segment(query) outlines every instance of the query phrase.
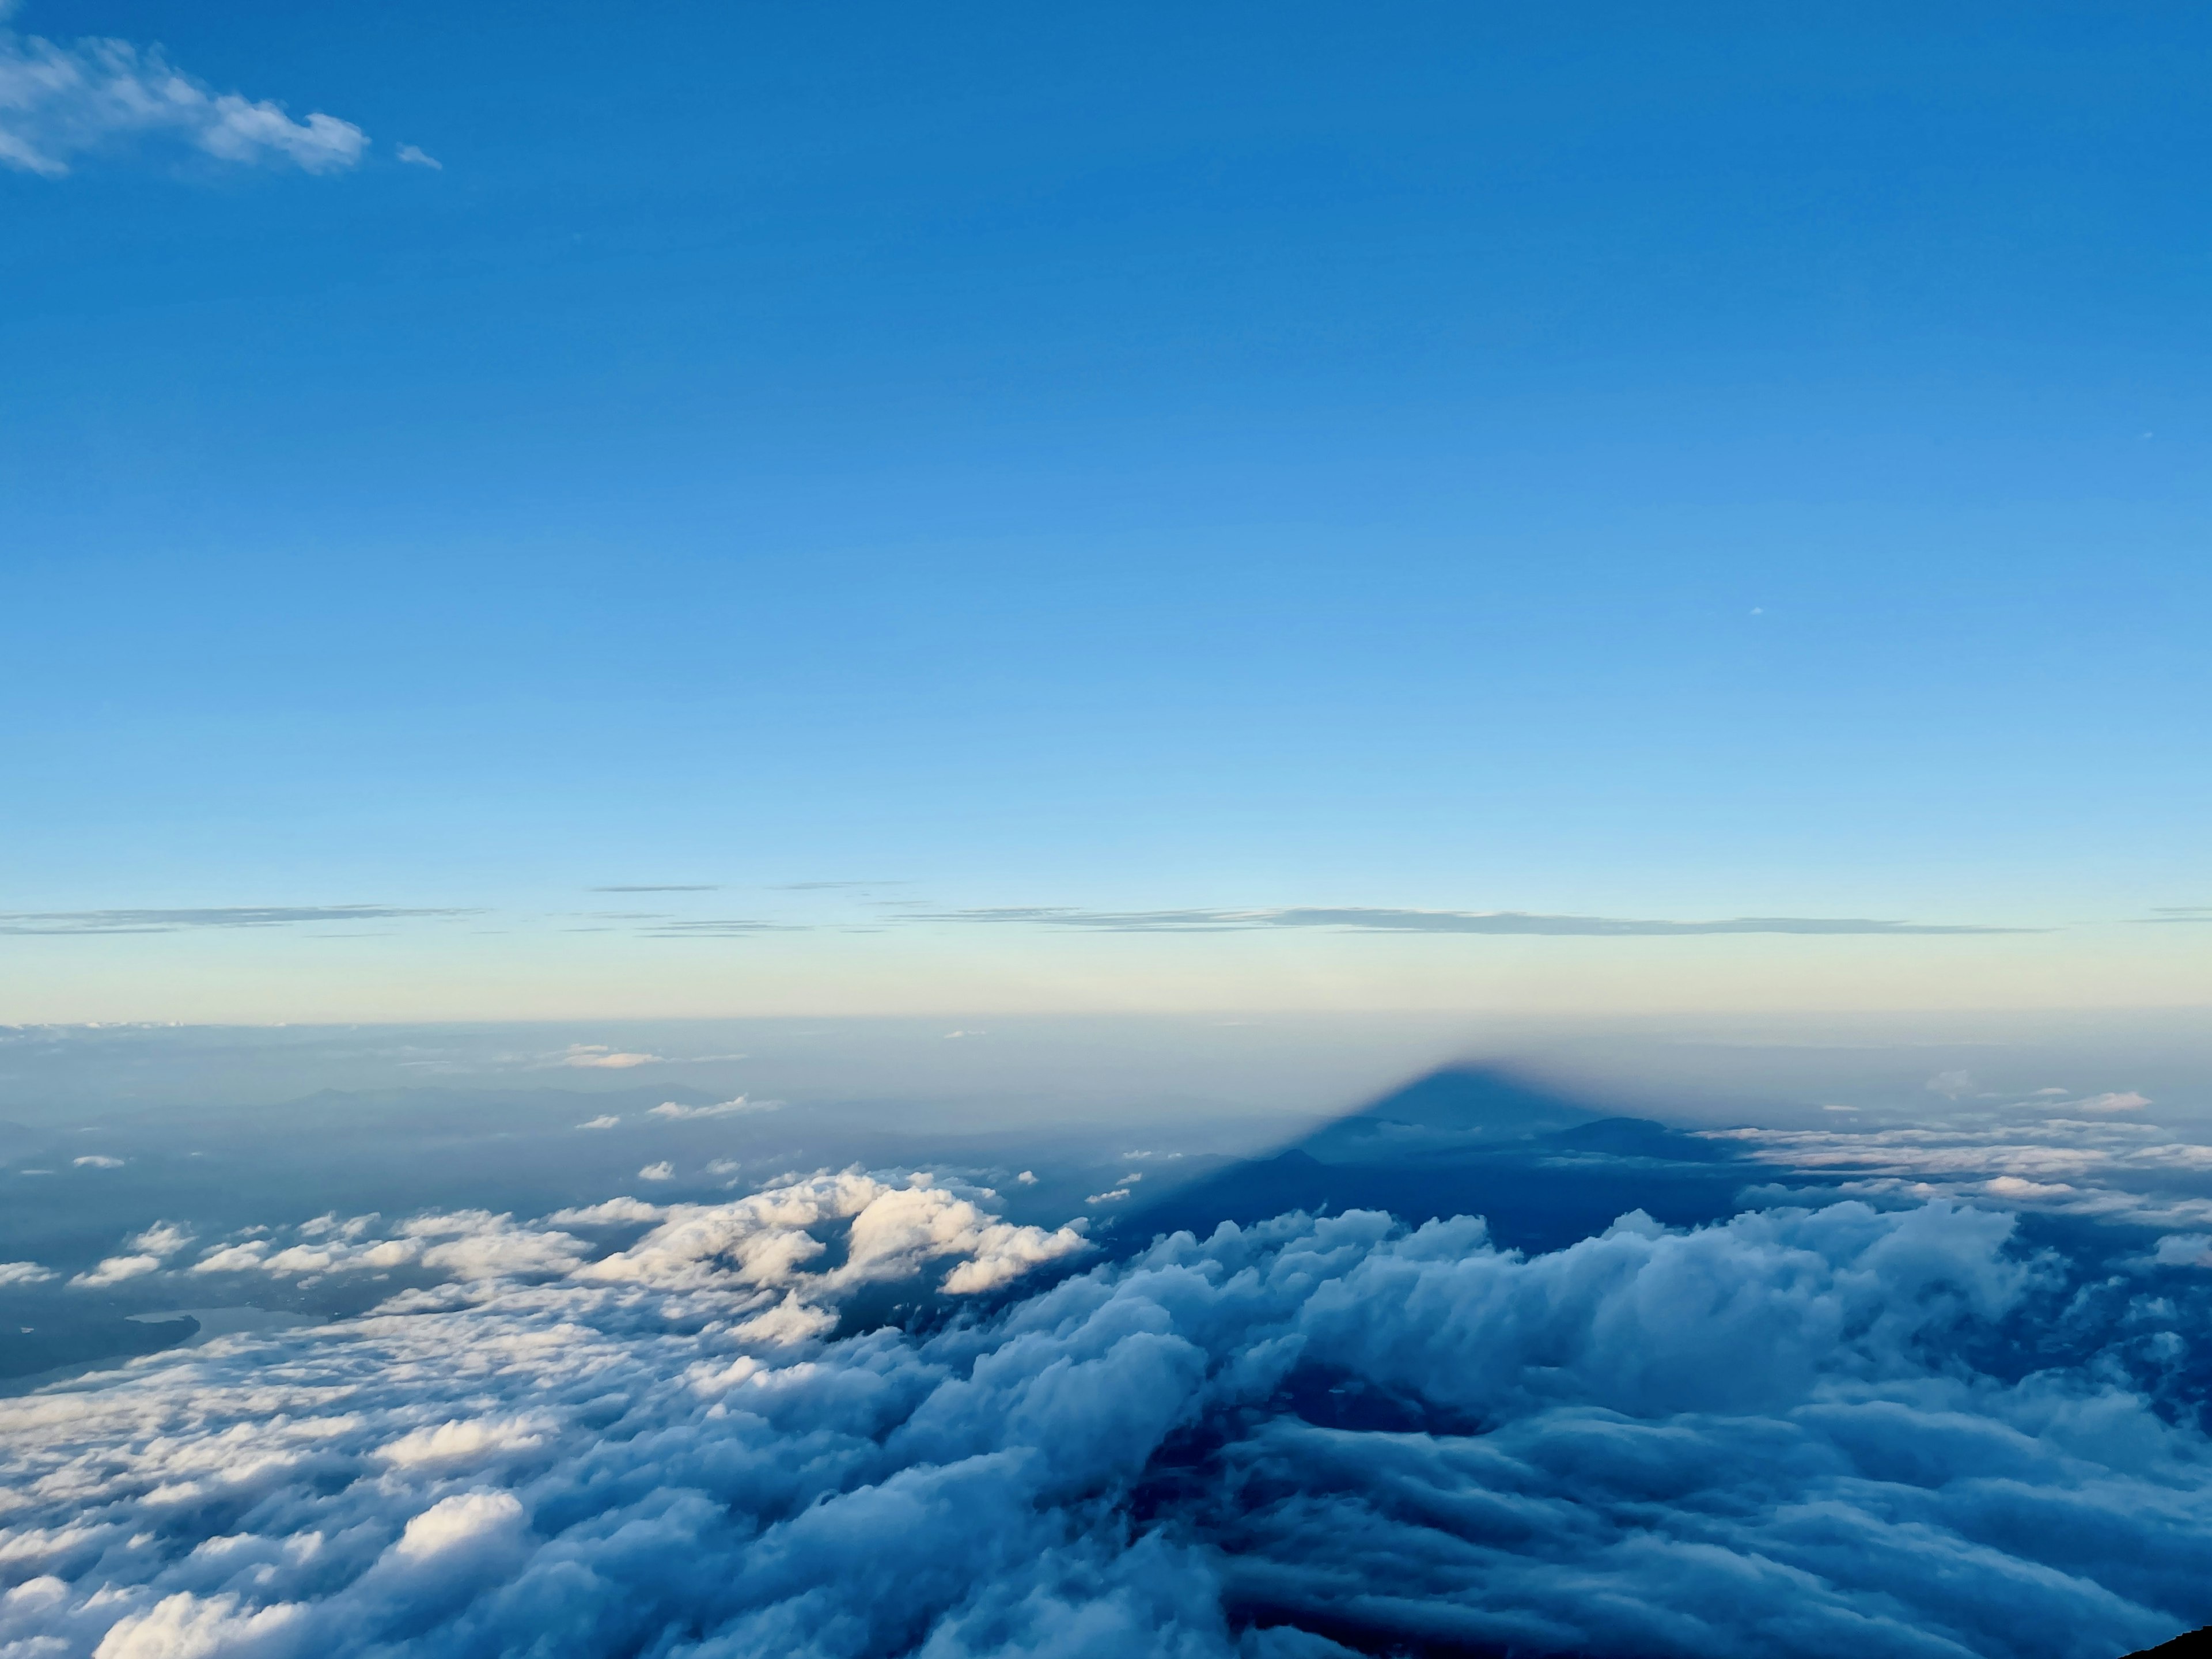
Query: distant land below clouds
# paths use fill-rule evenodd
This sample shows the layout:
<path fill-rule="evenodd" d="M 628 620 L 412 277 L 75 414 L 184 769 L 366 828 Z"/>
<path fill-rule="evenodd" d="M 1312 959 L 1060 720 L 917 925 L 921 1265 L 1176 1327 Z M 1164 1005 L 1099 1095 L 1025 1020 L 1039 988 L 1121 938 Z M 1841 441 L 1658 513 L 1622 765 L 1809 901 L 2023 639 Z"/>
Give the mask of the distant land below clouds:
<path fill-rule="evenodd" d="M 1862 918 L 1747 917 L 1707 921 L 1680 921 L 1504 911 L 1478 912 L 1378 908 L 1291 908 L 1240 910 L 1188 909 L 1119 912 L 1035 907 L 959 910 L 915 919 L 970 923 L 1012 924 L 1131 933 L 1212 933 L 1304 927 L 1357 932 L 1622 937 L 1720 934 L 1856 934 L 1889 935 L 2016 933 L 2051 930 L 1964 924 L 1929 924 Z"/>

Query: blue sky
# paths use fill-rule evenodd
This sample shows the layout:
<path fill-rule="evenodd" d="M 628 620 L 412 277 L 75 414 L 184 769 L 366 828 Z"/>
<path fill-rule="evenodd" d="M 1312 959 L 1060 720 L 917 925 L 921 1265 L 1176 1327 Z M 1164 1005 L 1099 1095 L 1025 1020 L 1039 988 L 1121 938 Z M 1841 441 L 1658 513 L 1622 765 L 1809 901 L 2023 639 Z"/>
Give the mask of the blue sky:
<path fill-rule="evenodd" d="M 0 723 L 7 731 L 0 1018 L 499 1017 L 983 1007 L 2166 1002 L 2212 1000 L 2206 824 L 2207 576 L 2212 22 L 2183 7 L 1711 8 L 896 8 L 27 4 L 9 15 L 0 85 L 50 89 L 0 119 Z M 1689 921 L 1860 918 L 2034 933 L 1601 935 L 1285 924 L 1315 908 Z M 118 72 L 93 39 L 131 42 L 134 84 L 157 85 L 153 49 L 198 92 L 155 122 L 52 81 Z"/>

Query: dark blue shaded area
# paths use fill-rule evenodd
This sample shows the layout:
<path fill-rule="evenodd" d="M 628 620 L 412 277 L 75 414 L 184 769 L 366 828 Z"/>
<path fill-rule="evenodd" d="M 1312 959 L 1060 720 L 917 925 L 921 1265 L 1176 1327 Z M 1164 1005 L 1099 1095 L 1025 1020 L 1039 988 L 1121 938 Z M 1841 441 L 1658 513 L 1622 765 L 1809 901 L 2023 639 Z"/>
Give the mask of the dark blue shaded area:
<path fill-rule="evenodd" d="M 1620 1215 L 1639 1209 L 1666 1225 L 1694 1225 L 1735 1213 L 1743 1187 L 1771 1173 L 1743 1166 L 1725 1146 L 1644 1119 L 1612 1115 L 1495 1072 L 1450 1067 L 1429 1075 L 1347 1115 L 1272 1158 L 1242 1163 L 1193 1183 L 1125 1218 L 1113 1230 L 1114 1239 L 1134 1248 L 1163 1233 L 1188 1230 L 1202 1237 L 1224 1220 L 1244 1225 L 1291 1211 L 1386 1210 L 1410 1224 L 1451 1215 L 1483 1215 L 1501 1245 L 1534 1251 L 1556 1249 L 1603 1230 Z"/>

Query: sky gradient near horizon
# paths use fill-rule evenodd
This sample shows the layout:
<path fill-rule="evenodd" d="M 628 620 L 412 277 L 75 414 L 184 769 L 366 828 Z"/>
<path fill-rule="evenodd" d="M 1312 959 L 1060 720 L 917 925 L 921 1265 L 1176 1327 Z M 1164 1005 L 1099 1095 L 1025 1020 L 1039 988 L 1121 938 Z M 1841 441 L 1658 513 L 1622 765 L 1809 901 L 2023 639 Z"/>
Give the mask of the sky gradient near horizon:
<path fill-rule="evenodd" d="M 2166 1005 L 2212 1002 L 2212 873 L 2207 871 L 2212 222 L 2212 21 L 2186 8 L 1625 8 L 896 9 L 27 4 L 0 11 L 0 1020 L 467 1018 L 1174 1007 L 1645 1009 Z"/>

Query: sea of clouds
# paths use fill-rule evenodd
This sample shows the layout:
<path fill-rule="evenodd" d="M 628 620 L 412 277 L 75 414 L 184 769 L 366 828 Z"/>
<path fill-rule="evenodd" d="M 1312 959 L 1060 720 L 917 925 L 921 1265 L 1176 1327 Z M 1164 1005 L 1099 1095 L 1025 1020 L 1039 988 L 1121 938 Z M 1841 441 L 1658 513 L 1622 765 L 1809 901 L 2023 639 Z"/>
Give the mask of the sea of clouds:
<path fill-rule="evenodd" d="M 377 1655 L 1184 1655 L 1280 1659 L 1356 1652 L 2107 1658 L 2212 1620 L 2212 1447 L 2194 1416 L 2142 1382 L 2145 1363 L 2179 1364 L 2203 1302 L 2175 1303 L 2202 1253 L 2164 1251 L 2091 1287 L 2006 1212 L 1944 1198 L 1884 1209 L 1861 1200 L 1772 1208 L 1686 1232 L 1627 1216 L 1601 1237 L 1534 1259 L 1496 1249 L 1476 1218 L 1407 1228 L 1379 1212 L 1288 1217 L 1109 1260 L 1081 1232 L 1006 1224 L 986 1189 L 851 1170 L 781 1182 L 730 1203 L 659 1206 L 627 1197 L 530 1221 L 475 1212 L 348 1218 L 206 1241 L 155 1228 L 90 1272 L 210 1286 L 386 1274 L 392 1293 L 373 1313 L 317 1328 L 224 1337 L 0 1403 L 0 1655 L 10 1659 Z M 2021 1360 L 2021 1321 L 2076 1327 L 2063 1355 Z"/>

